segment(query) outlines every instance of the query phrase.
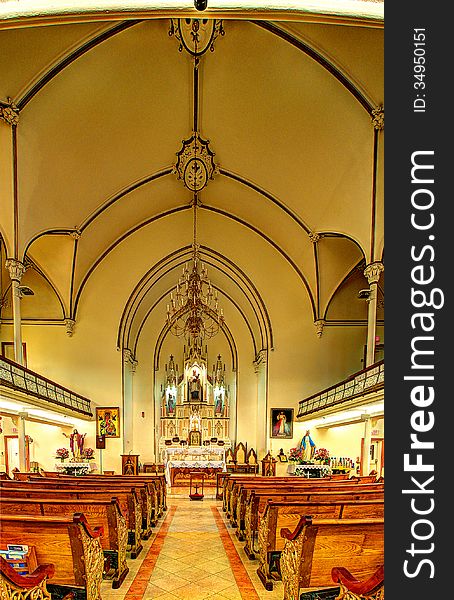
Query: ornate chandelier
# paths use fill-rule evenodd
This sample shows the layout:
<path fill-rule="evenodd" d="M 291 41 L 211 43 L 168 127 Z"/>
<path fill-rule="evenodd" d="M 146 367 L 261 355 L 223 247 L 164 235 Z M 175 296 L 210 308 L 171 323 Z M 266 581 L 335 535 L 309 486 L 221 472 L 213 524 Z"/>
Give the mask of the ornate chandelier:
<path fill-rule="evenodd" d="M 224 322 L 223 309 L 219 308 L 217 291 L 213 291 L 205 265 L 201 262 L 199 254 L 199 246 L 196 238 L 197 228 L 197 207 L 198 201 L 196 194 L 192 202 L 193 210 L 193 232 L 192 259 L 190 264 L 185 264 L 182 275 L 177 284 L 175 293 L 171 291 L 170 302 L 167 306 L 167 324 L 172 334 L 178 337 L 209 339 L 218 333 Z"/>

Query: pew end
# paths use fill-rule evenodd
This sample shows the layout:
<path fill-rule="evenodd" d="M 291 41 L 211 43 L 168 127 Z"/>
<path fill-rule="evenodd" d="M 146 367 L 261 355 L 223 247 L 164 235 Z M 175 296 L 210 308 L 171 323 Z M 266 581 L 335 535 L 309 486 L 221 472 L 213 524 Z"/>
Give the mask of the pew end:
<path fill-rule="evenodd" d="M 340 591 L 338 597 L 339 600 L 346 598 L 359 598 L 379 600 L 384 600 L 384 567 L 382 564 L 375 572 L 372 576 L 365 580 L 360 581 L 353 576 L 349 570 L 343 567 L 333 567 L 331 575 L 333 581 L 340 584 Z"/>
<path fill-rule="evenodd" d="M 2 598 L 16 597 L 17 594 L 29 595 L 29 597 L 51 598 L 46 586 L 47 579 L 53 578 L 55 572 L 55 568 L 53 564 L 44 564 L 40 565 L 31 573 L 24 575 L 19 574 L 4 558 L 0 556 L 0 594 Z"/>

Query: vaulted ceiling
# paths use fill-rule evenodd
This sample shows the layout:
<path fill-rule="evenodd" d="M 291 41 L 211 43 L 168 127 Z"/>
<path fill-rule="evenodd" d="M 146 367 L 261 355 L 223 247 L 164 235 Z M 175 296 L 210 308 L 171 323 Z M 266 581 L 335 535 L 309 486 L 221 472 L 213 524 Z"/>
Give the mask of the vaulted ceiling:
<path fill-rule="evenodd" d="M 0 30 L 0 108 L 12 107 L 18 116 L 17 126 L 0 122 L 4 172 L 10 171 L 16 191 L 9 195 L 3 186 L 4 209 L 0 221 L 4 256 L 27 261 L 29 267 L 22 281 L 35 291 L 35 297 L 22 301 L 22 317 L 31 321 L 60 322 L 83 319 L 87 289 L 101 285 L 103 268 L 111 270 L 110 289 L 97 292 L 121 298 L 117 345 L 133 349 L 148 318 L 159 315 L 164 325 L 166 300 L 191 252 L 192 230 L 191 192 L 175 174 L 176 155 L 196 128 L 214 154 L 216 172 L 199 194 L 198 239 L 214 287 L 218 289 L 227 314 L 235 314 L 249 331 L 255 352 L 274 345 L 270 305 L 279 301 L 279 291 L 289 291 L 302 317 L 311 321 L 366 320 L 365 305 L 348 300 L 366 283 L 361 269 L 383 256 L 383 132 L 379 121 L 383 104 L 383 29 L 379 26 L 311 22 L 225 19 L 212 47 L 199 58 L 194 84 L 194 59 L 171 33 L 171 18 L 137 20 L 95 21 Z M 2 271 L 2 293 L 7 297 L 9 276 Z M 11 307 L 3 306 L 2 319 L 11 319 Z"/>

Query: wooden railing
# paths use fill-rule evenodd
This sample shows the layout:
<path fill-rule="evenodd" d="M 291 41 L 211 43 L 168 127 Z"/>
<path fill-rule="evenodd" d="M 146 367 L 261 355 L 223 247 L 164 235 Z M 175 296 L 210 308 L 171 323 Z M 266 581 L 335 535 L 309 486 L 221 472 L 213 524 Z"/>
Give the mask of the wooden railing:
<path fill-rule="evenodd" d="M 47 401 L 53 405 L 57 405 L 88 416 L 92 416 L 91 403 L 89 399 L 78 394 L 34 372 L 29 369 L 0 355 L 0 385 L 2 385 Z"/>
<path fill-rule="evenodd" d="M 298 418 L 353 399 L 354 398 L 384 388 L 384 359 L 367 368 L 354 374 L 347 379 L 305 399 L 299 402 Z"/>

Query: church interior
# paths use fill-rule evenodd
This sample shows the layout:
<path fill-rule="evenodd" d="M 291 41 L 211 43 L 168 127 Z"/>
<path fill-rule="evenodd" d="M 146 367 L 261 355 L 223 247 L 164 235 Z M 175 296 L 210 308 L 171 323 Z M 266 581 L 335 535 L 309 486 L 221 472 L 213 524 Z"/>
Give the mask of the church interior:
<path fill-rule="evenodd" d="M 188 1 L 88 2 L 77 0 L 63 3 L 5 0 L 0 5 L 0 583 L 2 598 L 69 600 L 209 599 L 383 599 L 384 437 L 384 132 L 383 1 L 261 2 Z"/>

